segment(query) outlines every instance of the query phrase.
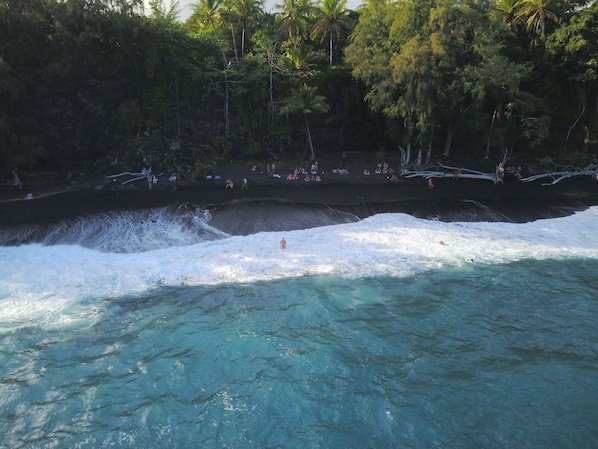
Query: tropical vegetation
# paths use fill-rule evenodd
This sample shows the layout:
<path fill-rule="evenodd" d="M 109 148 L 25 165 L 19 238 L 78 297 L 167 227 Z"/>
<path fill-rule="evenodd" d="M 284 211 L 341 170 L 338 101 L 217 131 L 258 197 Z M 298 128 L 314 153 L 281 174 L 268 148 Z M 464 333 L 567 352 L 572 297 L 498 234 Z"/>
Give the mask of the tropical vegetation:
<path fill-rule="evenodd" d="M 178 4 L 165 0 L 18 0 L 0 0 L 0 170 L 7 180 L 14 171 L 30 176 L 48 171 L 69 176 L 153 166 L 155 170 L 187 170 L 230 159 L 305 158 L 352 151 L 390 154 L 400 149 L 419 152 L 418 161 L 458 157 L 473 160 L 500 159 L 506 154 L 539 159 L 546 157 L 564 164 L 580 164 L 595 157 L 598 149 L 598 3 L 580 0 L 365 0 L 355 12 L 346 8 L 346 0 L 284 0 L 268 13 L 262 0 L 198 0 L 191 15 L 182 22 Z"/>

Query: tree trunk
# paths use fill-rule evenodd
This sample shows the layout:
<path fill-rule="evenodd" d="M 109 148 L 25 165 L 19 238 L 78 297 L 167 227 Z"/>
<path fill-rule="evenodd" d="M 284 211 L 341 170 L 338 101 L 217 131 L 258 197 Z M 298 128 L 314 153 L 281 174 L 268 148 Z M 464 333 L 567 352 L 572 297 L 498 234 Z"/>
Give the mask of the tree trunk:
<path fill-rule="evenodd" d="M 219 40 L 213 20 L 211 24 L 214 36 L 219 47 L 221 51 L 223 62 L 223 67 L 225 87 L 225 103 L 224 107 L 225 129 L 225 137 L 228 138 L 230 133 L 229 116 L 229 97 L 228 76 L 227 71 L 228 67 L 226 55 Z"/>
<path fill-rule="evenodd" d="M 269 110 L 268 119 L 268 131 L 271 131 L 272 127 L 275 122 L 275 117 L 277 116 L 276 105 L 274 100 L 273 85 L 273 78 L 274 56 L 274 50 L 269 48 L 267 55 L 268 59 L 269 71 L 269 93 L 268 112 Z"/>
<path fill-rule="evenodd" d="M 453 119 L 450 119 L 449 121 L 446 140 L 444 149 L 443 154 L 444 157 L 448 157 L 450 155 L 450 151 L 453 137 L 454 137 L 454 126 Z"/>
<path fill-rule="evenodd" d="M 401 168 L 403 169 L 407 167 L 406 154 L 404 149 L 399 145 L 399 147 L 401 154 Z"/>
<path fill-rule="evenodd" d="M 247 26 L 243 25 L 242 34 L 241 52 L 241 57 L 244 57 L 245 39 L 246 35 L 246 27 Z"/>
<path fill-rule="evenodd" d="M 180 108 L 179 93 L 178 84 L 178 80 L 176 72 L 174 72 L 174 76 L 175 92 L 176 100 L 177 122 L 177 137 L 180 137 L 181 133 L 181 129 Z"/>
<path fill-rule="evenodd" d="M 489 157 L 489 151 L 491 139 L 492 132 L 497 113 L 495 108 L 493 114 L 489 132 L 486 150 L 485 159 L 488 159 Z"/>
<path fill-rule="evenodd" d="M 316 158 L 314 150 L 310 131 L 308 123 L 307 115 L 305 114 L 304 113 L 304 118 L 306 127 L 307 135 L 310 148 L 312 161 L 316 161 Z"/>
<path fill-rule="evenodd" d="M 329 64 L 331 68 L 333 64 L 333 43 L 332 32 L 331 32 L 329 40 Z"/>
<path fill-rule="evenodd" d="M 225 131 L 224 133 L 226 138 L 228 138 L 230 134 L 230 130 L 229 109 L 229 92 L 228 79 L 228 75 L 226 70 L 224 70 L 225 80 L 225 103 L 224 107 L 225 121 Z"/>
<path fill-rule="evenodd" d="M 238 62 L 239 60 L 239 58 L 236 44 L 236 40 L 233 26 L 231 26 L 231 31 L 232 39 L 233 49 L 235 56 L 235 61 Z"/>
<path fill-rule="evenodd" d="M 581 113 L 579 116 L 569 128 L 567 135 L 564 140 L 565 141 L 567 141 L 568 140 L 573 129 L 577 124 L 582 117 L 585 111 L 586 105 L 585 107 L 585 103 L 584 102 Z"/>

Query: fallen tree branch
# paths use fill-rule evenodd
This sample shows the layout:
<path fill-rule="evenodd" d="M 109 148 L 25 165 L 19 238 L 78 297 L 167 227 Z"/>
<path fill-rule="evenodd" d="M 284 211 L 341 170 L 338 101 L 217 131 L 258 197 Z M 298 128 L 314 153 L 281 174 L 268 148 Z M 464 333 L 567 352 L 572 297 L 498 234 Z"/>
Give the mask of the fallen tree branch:
<path fill-rule="evenodd" d="M 491 173 L 474 172 L 474 171 L 465 170 L 465 172 L 462 171 L 460 174 L 456 173 L 450 173 L 439 171 L 426 171 L 408 172 L 402 173 L 405 178 L 409 178 L 422 177 L 426 179 L 433 178 L 442 178 L 449 177 L 457 179 L 477 179 L 495 181 L 495 174 Z"/>
<path fill-rule="evenodd" d="M 146 180 L 148 179 L 148 175 L 144 176 L 140 176 L 126 181 L 121 183 L 121 185 L 125 185 L 130 183 L 133 182 L 145 179 Z"/>
<path fill-rule="evenodd" d="M 442 178 L 451 177 L 457 179 L 473 179 L 493 181 L 495 183 L 502 183 L 504 170 L 499 169 L 504 166 L 505 160 L 497 166 L 496 172 L 492 173 L 488 173 L 460 167 L 455 167 L 438 164 L 439 167 L 448 171 L 430 170 L 421 170 L 413 171 L 405 169 L 401 170 L 401 175 L 406 178 L 422 177 L 426 179 L 433 178 Z M 542 173 L 523 178 L 517 173 L 513 174 L 522 182 L 531 182 L 546 178 L 552 178 L 552 182 L 543 183 L 542 186 L 554 185 L 565 179 L 580 176 L 591 176 L 593 179 L 598 180 L 598 164 L 592 164 L 582 169 L 554 171 L 547 173 Z"/>
<path fill-rule="evenodd" d="M 415 171 L 409 171 L 403 170 L 402 175 L 406 178 L 423 177 L 427 179 L 432 178 L 438 178 L 451 177 L 457 179 L 474 179 L 489 180 L 495 182 L 502 182 L 502 179 L 498 178 L 497 177 L 496 173 L 487 173 L 475 170 L 464 168 L 447 166 L 439 164 L 440 167 L 451 172 L 425 170 Z"/>
<path fill-rule="evenodd" d="M 584 168 L 573 171 L 568 170 L 564 171 L 548 173 L 544 173 L 535 175 L 521 179 L 522 182 L 530 182 L 549 177 L 554 179 L 549 183 L 544 183 L 541 185 L 554 185 L 563 180 L 566 179 L 577 176 L 591 176 L 593 179 L 598 180 L 598 164 L 592 164 Z"/>
<path fill-rule="evenodd" d="M 137 181 L 142 180 L 146 180 L 151 177 L 158 177 L 163 175 L 163 172 L 157 175 L 153 175 L 151 166 L 148 170 L 145 166 L 140 172 L 122 172 L 118 174 L 111 175 L 105 176 L 105 179 L 113 179 L 115 180 L 123 176 L 133 176 L 134 178 L 128 180 L 121 183 L 121 185 L 125 185 Z"/>

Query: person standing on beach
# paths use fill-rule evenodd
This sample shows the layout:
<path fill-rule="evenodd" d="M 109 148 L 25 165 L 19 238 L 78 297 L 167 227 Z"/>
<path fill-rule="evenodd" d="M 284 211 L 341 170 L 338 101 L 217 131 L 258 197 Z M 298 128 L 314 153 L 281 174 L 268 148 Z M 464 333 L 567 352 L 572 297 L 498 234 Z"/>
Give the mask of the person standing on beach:
<path fill-rule="evenodd" d="M 241 190 L 245 189 L 246 191 L 248 188 L 248 183 L 247 178 L 244 178 L 243 181 L 243 183 L 241 187 Z"/>
<path fill-rule="evenodd" d="M 284 237 L 283 237 L 280 242 L 280 248 L 282 249 L 286 249 L 286 241 Z"/>
<path fill-rule="evenodd" d="M 148 188 L 151 190 L 153 186 L 154 183 L 155 185 L 158 181 L 157 177 L 154 175 L 148 174 L 147 176 L 148 184 Z"/>

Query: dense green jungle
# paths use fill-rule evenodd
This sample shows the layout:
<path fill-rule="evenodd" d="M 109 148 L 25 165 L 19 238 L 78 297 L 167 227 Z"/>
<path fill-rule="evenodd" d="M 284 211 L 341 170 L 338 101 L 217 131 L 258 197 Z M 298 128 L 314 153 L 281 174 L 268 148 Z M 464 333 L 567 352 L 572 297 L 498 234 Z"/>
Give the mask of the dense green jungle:
<path fill-rule="evenodd" d="M 0 0 L 0 170 L 8 186 L 16 172 L 22 178 L 93 176 L 152 167 L 155 173 L 175 171 L 199 178 L 215 164 L 266 159 L 313 159 L 346 152 L 397 155 L 404 149 L 403 163 L 422 165 L 451 160 L 494 164 L 506 157 L 578 166 L 593 162 L 598 151 L 598 4 L 591 1 L 537 0 L 367 0 L 355 10 L 347 10 L 346 0 L 282 0 L 270 14 L 261 0 L 199 0 L 189 18 L 181 21 L 179 4 L 157 0 Z"/>

